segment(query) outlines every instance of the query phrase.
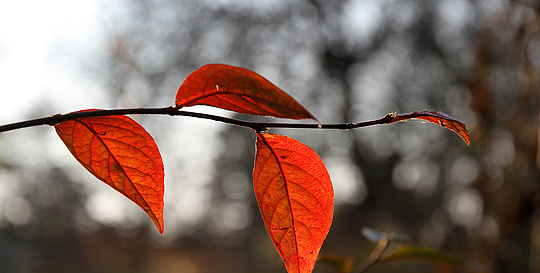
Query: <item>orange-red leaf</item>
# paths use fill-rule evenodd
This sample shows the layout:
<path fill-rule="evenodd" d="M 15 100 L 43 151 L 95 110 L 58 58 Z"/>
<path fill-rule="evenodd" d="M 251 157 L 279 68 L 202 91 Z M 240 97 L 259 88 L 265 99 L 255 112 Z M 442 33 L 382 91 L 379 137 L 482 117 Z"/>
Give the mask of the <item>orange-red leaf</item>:
<path fill-rule="evenodd" d="M 143 127 L 127 116 L 107 116 L 105 117 L 95 117 L 81 118 L 62 122 L 54 126 L 59 136 L 76 159 L 92 174 L 140 206 L 150 217 L 160 232 L 163 233 L 163 217 L 164 173 L 162 160 L 158 148 L 153 139 Z"/>
<path fill-rule="evenodd" d="M 243 68 L 220 64 L 209 64 L 199 68 L 189 75 L 180 87 L 176 95 L 176 108 L 198 105 L 207 105 L 246 114 L 262 115 L 282 118 L 301 119 L 315 119 L 306 109 L 289 95 L 266 79 L 253 71 Z"/>
<path fill-rule="evenodd" d="M 333 207 L 334 195 L 331 180 L 324 164 L 318 155 L 309 147 L 291 138 L 279 135 L 263 134 L 258 134 L 255 164 L 253 175 L 256 198 L 266 228 L 289 273 L 307 273 L 312 272 L 321 246 L 329 231 L 333 216 Z"/>
<path fill-rule="evenodd" d="M 425 120 L 437 124 L 454 132 L 460 136 L 469 146 L 470 143 L 469 134 L 466 128 L 465 124 L 443 112 L 431 110 L 424 110 L 420 111 L 413 111 L 413 112 L 394 115 L 392 119 L 389 123 L 404 121 L 411 119 L 416 119 Z"/>

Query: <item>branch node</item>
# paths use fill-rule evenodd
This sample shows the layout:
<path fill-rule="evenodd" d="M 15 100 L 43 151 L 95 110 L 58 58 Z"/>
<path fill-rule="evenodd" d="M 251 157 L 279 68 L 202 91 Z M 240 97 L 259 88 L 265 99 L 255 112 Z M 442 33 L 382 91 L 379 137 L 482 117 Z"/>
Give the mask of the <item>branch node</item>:
<path fill-rule="evenodd" d="M 179 110 L 179 108 L 171 106 L 165 108 L 167 113 L 168 113 L 168 115 L 172 116 L 176 115 L 176 114 Z"/>
<path fill-rule="evenodd" d="M 45 124 L 52 126 L 53 126 L 59 123 L 58 119 L 56 118 L 62 116 L 62 113 L 56 113 L 49 116 L 49 118 L 50 120 Z"/>
<path fill-rule="evenodd" d="M 267 132 L 271 129 L 267 127 L 253 127 L 255 128 L 251 128 L 253 129 L 257 132 L 256 133 L 260 134 L 261 133 Z"/>

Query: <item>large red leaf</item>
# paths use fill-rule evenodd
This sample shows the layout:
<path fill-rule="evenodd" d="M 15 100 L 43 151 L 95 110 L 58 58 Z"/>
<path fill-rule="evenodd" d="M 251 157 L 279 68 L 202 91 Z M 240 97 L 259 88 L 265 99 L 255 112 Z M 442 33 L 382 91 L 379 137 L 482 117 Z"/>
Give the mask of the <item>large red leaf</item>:
<path fill-rule="evenodd" d="M 423 110 L 421 111 L 413 111 L 409 113 L 405 113 L 393 115 L 392 119 L 389 123 L 404 121 L 411 119 L 416 119 L 425 120 L 437 124 L 454 132 L 460 136 L 469 146 L 470 143 L 469 134 L 466 128 L 465 124 L 443 112 L 432 110 Z"/>
<path fill-rule="evenodd" d="M 95 117 L 81 118 L 62 122 L 54 126 L 59 136 L 76 159 L 92 174 L 140 206 L 150 217 L 160 232 L 163 232 L 163 221 L 164 169 L 160 153 L 153 139 L 143 127 L 127 116 L 108 116 L 104 117 Z"/>
<path fill-rule="evenodd" d="M 207 105 L 222 108 L 228 110 L 246 114 L 262 115 L 282 118 L 301 119 L 315 119 L 307 110 L 289 95 L 266 79 L 253 71 L 243 68 L 220 64 L 208 64 L 196 70 L 187 77 L 177 92 L 176 97 L 176 104 L 177 108 L 188 106 L 201 105 Z"/>
<path fill-rule="evenodd" d="M 255 192 L 259 208 L 268 233 L 282 258 L 289 273 L 307 273 L 312 272 L 320 249 L 329 231 L 333 216 L 333 207 L 334 195 L 331 180 L 323 162 L 317 154 L 309 147 L 291 138 L 279 135 L 263 134 L 258 134 L 256 158 L 253 174 Z"/>

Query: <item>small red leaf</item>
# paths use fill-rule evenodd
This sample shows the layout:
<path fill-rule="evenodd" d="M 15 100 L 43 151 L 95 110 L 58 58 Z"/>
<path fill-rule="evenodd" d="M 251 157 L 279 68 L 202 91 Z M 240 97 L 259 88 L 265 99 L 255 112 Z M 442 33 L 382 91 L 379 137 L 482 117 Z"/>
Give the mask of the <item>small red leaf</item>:
<path fill-rule="evenodd" d="M 460 136 L 469 146 L 470 143 L 469 134 L 466 128 L 465 124 L 443 112 L 431 110 L 423 110 L 421 111 L 413 111 L 409 113 L 398 114 L 393 116 L 392 120 L 389 123 L 404 121 L 411 119 L 416 119 L 425 120 L 437 124 L 454 132 Z"/>
<path fill-rule="evenodd" d="M 209 64 L 199 68 L 190 74 L 179 88 L 176 95 L 176 108 L 198 105 L 207 105 L 246 114 L 261 115 L 283 118 L 298 119 L 316 119 L 306 109 L 289 95 L 266 79 L 253 71 L 243 68 L 220 64 Z"/>
<path fill-rule="evenodd" d="M 312 272 L 320 249 L 329 231 L 333 216 L 333 207 L 334 195 L 331 180 L 324 164 L 318 155 L 309 147 L 291 138 L 279 135 L 263 134 L 258 134 L 255 164 L 253 175 L 256 198 L 267 231 L 282 258 L 289 273 L 307 273 Z"/>
<path fill-rule="evenodd" d="M 92 174 L 137 204 L 147 213 L 161 233 L 163 232 L 163 217 L 164 173 L 162 160 L 158 148 L 150 134 L 140 125 L 127 116 L 107 116 L 105 117 L 95 117 L 81 118 L 62 122 L 54 126 L 59 136 L 76 159 Z"/>

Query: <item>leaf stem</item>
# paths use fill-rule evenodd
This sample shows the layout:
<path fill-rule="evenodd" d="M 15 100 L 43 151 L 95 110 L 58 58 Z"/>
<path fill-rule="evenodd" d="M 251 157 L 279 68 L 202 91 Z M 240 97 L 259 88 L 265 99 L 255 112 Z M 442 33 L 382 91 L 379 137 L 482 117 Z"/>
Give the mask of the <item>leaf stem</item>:
<path fill-rule="evenodd" d="M 386 237 L 379 240 L 376 246 L 370 255 L 363 261 L 354 268 L 352 272 L 355 273 L 360 273 L 364 272 L 371 267 L 377 262 L 378 262 L 382 254 L 387 248 L 390 242 L 389 241 Z"/>
<path fill-rule="evenodd" d="M 326 129 L 347 130 L 370 126 L 390 123 L 394 115 L 388 114 L 381 118 L 374 120 L 362 122 L 352 123 L 316 124 L 267 122 L 254 122 L 214 115 L 180 110 L 171 106 L 162 108 L 131 108 L 121 109 L 99 110 L 94 110 L 82 112 L 75 112 L 64 114 L 55 114 L 50 116 L 2 125 L 0 125 L 0 132 L 5 132 L 30 127 L 42 125 L 54 125 L 64 121 L 72 120 L 82 118 L 104 116 L 127 115 L 159 115 L 184 116 L 207 119 L 242 127 L 250 128 L 258 132 L 264 131 L 273 128 L 317 129 Z"/>

